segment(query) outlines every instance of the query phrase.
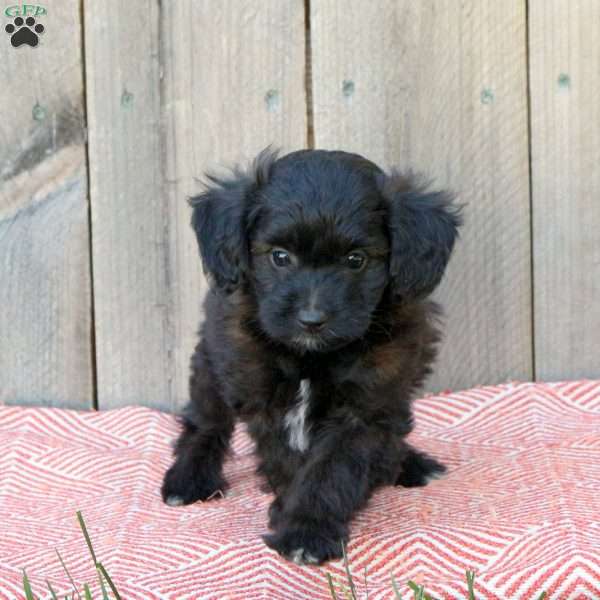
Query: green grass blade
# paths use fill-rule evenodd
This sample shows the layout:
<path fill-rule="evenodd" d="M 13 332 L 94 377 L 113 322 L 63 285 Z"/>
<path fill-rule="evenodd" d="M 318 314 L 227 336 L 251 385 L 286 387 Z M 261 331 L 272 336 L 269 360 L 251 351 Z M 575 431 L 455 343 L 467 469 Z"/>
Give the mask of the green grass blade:
<path fill-rule="evenodd" d="M 335 591 L 335 589 L 333 581 L 331 576 L 330 573 L 326 573 L 326 575 L 328 583 L 330 593 L 333 600 L 339 600 Z"/>
<path fill-rule="evenodd" d="M 71 584 L 78 599 L 81 600 L 81 596 L 79 592 L 78 591 L 73 578 L 68 570 L 64 561 L 57 548 L 55 551 L 64 570 Z M 75 597 L 74 595 L 73 598 Z"/>
<path fill-rule="evenodd" d="M 56 594 L 48 580 L 46 580 L 46 584 L 51 594 L 52 600 L 59 600 Z"/>
<path fill-rule="evenodd" d="M 418 594 L 421 593 L 420 588 L 421 587 L 411 580 L 410 579 L 407 583 L 408 587 L 413 591 L 413 598 L 416 599 L 418 598 Z"/>
<path fill-rule="evenodd" d="M 35 596 L 34 595 L 27 575 L 25 570 L 23 568 L 23 586 L 26 597 L 26 600 L 35 600 Z"/>
<path fill-rule="evenodd" d="M 77 511 L 77 518 L 87 544 L 88 548 L 98 572 L 99 579 L 103 598 L 103 600 L 110 600 L 104 583 L 104 579 L 108 584 L 115 597 L 116 600 L 121 600 L 120 595 L 114 583 L 103 565 L 98 562 L 88 530 L 83 517 L 81 511 Z"/>
<path fill-rule="evenodd" d="M 102 600 L 110 600 L 110 599 L 107 592 L 103 577 L 101 572 L 97 567 L 97 573 L 100 584 L 102 595 Z"/>
<path fill-rule="evenodd" d="M 122 600 L 122 599 L 117 589 L 109 575 L 104 567 L 101 563 L 97 563 L 97 567 L 102 573 L 115 597 L 115 600 Z"/>
<path fill-rule="evenodd" d="M 413 592 L 414 596 L 414 600 L 433 600 L 429 595 L 425 593 L 424 586 L 420 586 L 411 580 L 407 584 Z"/>
<path fill-rule="evenodd" d="M 350 570 L 346 549 L 344 542 L 342 542 L 343 562 L 347 577 L 350 588 L 351 596 L 351 600 L 358 600 L 357 593 L 356 595 L 356 590 Z"/>
<path fill-rule="evenodd" d="M 402 600 L 402 597 L 398 586 L 393 574 L 391 574 L 392 587 L 394 591 L 396 600 Z"/>
<path fill-rule="evenodd" d="M 469 600 L 475 600 L 474 586 L 475 572 L 473 571 L 467 570 L 466 573 L 467 582 L 468 588 Z"/>
<path fill-rule="evenodd" d="M 82 515 L 81 511 L 77 511 L 76 515 L 79 522 L 80 528 L 81 528 L 89 550 L 94 562 L 94 566 L 98 563 L 92 544 L 85 522 Z"/>
<path fill-rule="evenodd" d="M 89 587 L 88 584 L 84 584 L 84 590 L 85 600 L 93 600 L 91 592 Z"/>

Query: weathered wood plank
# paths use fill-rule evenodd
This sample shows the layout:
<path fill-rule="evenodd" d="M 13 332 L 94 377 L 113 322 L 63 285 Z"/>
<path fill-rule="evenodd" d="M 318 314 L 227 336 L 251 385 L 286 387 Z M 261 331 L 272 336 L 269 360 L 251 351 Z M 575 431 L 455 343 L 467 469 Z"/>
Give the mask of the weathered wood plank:
<path fill-rule="evenodd" d="M 519 0 L 499 2 L 473 0 L 462 2 L 429 0 L 421 2 L 388 0 L 376 2 L 323 0 L 311 3 L 314 124 L 316 146 L 357 151 L 387 167 L 394 165 L 420 172 L 434 179 L 437 186 L 454 189 L 462 202 L 468 203 L 462 237 L 438 295 L 447 312 L 446 338 L 430 389 L 460 388 L 512 379 L 532 378 L 530 240 L 526 81 L 526 26 L 525 3 Z"/>
<path fill-rule="evenodd" d="M 598 50 L 598 34 L 600 30 L 600 7 L 595 0 L 582 0 L 569 2 L 532 0 L 530 4 L 529 33 L 530 47 L 533 237 L 536 374 L 540 380 L 573 379 L 600 376 L 600 170 L 597 165 L 600 154 L 600 54 Z"/>
<path fill-rule="evenodd" d="M 218 169 L 221 164 L 246 163 L 269 144 L 287 151 L 304 147 L 306 143 L 306 101 L 304 85 L 305 50 L 304 7 L 302 0 L 266 0 L 259 3 L 251 0 L 230 0 L 219 2 L 187 0 L 173 5 L 166 23 L 165 38 L 165 117 L 167 137 L 166 154 L 168 196 L 177 233 L 174 248 L 179 274 L 175 304 L 175 333 L 174 362 L 176 366 L 174 397 L 176 407 L 186 402 L 189 358 L 197 340 L 196 330 L 201 316 L 201 304 L 206 288 L 195 239 L 190 226 L 190 211 L 184 199 L 202 190 L 201 181 L 206 170 Z"/>
<path fill-rule="evenodd" d="M 173 281 L 169 279 L 169 213 L 163 189 L 160 126 L 159 2 L 144 0 L 125 3 L 113 0 L 103 3 L 88 1 L 84 3 L 86 57 L 87 106 L 88 110 L 91 207 L 97 378 L 99 409 L 138 403 L 157 407 L 169 402 L 172 363 L 168 355 L 172 344 L 170 307 Z"/>
<path fill-rule="evenodd" d="M 46 29 L 37 47 L 23 46 L 12 48 L 2 26 L 3 46 L 0 70 L 3 92 L 0 96 L 0 221 L 0 402 L 88 408 L 93 405 L 89 236 L 83 95 L 81 31 L 79 4 L 78 0 L 66 0 L 48 7 L 48 14 L 36 18 Z"/>
<path fill-rule="evenodd" d="M 189 358 L 194 345 L 204 287 L 186 197 L 199 190 L 199 179 L 205 170 L 221 163 L 248 159 L 268 143 L 288 149 L 305 145 L 304 50 L 303 4 L 300 0 L 255 2 L 231 0 L 220 2 L 186 0 L 179 2 L 86 3 L 86 38 L 90 135 L 91 188 L 99 403 L 101 408 L 137 403 L 172 410 L 186 402 Z M 132 40 L 130 24 L 136 22 L 136 36 Z"/>

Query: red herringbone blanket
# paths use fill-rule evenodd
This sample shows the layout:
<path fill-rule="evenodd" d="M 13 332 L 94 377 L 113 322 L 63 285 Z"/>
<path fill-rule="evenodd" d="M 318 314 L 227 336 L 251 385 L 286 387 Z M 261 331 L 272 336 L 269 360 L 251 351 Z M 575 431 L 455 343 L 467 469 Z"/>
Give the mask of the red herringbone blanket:
<path fill-rule="evenodd" d="M 374 600 L 393 598 L 390 574 L 398 581 L 404 598 L 412 596 L 405 584 L 411 578 L 439 598 L 466 598 L 465 569 L 476 571 L 476 597 L 527 600 L 546 590 L 550 599 L 600 599 L 600 381 L 547 384 L 511 384 L 427 397 L 415 402 L 417 427 L 411 437 L 414 444 L 444 461 L 450 469 L 446 477 L 420 489 L 387 488 L 379 491 L 354 521 L 348 553 L 358 597 Z M 330 599 L 325 573 L 330 572 L 335 580 L 345 578 L 341 561 L 321 567 L 293 565 L 265 547 L 259 536 L 265 532 L 270 495 L 261 491 L 248 436 L 238 427 L 225 472 L 231 486 L 225 498 L 180 508 L 164 507 L 158 494 L 162 476 L 171 460 L 170 443 L 177 431 L 172 416 L 137 407 L 95 413 L 0 406 L 0 598 L 23 598 L 22 569 L 27 571 L 35 593 L 48 598 L 46 579 L 60 594 L 71 592 L 54 549 L 59 550 L 77 583 L 95 582 L 95 572 L 74 513 L 82 510 L 97 553 L 125 599 Z"/>

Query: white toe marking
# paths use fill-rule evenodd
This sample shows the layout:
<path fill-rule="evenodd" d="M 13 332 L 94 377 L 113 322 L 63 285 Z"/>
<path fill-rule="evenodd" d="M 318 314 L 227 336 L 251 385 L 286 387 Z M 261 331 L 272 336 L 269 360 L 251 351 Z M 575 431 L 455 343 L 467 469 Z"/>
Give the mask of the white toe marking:
<path fill-rule="evenodd" d="M 284 421 L 289 436 L 288 440 L 289 446 L 293 449 L 303 452 L 307 450 L 309 445 L 309 427 L 306 423 L 306 416 L 309 408 L 311 396 L 311 387 L 309 379 L 301 379 L 299 389 L 297 395 L 298 402 L 293 408 L 289 410 L 285 416 Z"/>
<path fill-rule="evenodd" d="M 300 565 L 304 564 L 303 556 L 304 552 L 304 548 L 297 548 L 299 549 L 294 550 L 290 553 L 290 557 L 292 561 L 296 564 Z"/>
<path fill-rule="evenodd" d="M 431 482 L 432 481 L 441 479 L 445 477 L 447 473 L 444 471 L 435 471 L 425 476 L 425 480 L 427 484 Z"/>
<path fill-rule="evenodd" d="M 289 554 L 289 558 L 296 564 L 300 565 L 309 564 L 318 564 L 319 562 L 317 557 L 309 553 L 302 547 L 294 550 Z"/>
<path fill-rule="evenodd" d="M 181 506 L 185 503 L 184 502 L 182 498 L 178 496 L 173 495 L 166 498 L 166 504 L 173 507 Z"/>

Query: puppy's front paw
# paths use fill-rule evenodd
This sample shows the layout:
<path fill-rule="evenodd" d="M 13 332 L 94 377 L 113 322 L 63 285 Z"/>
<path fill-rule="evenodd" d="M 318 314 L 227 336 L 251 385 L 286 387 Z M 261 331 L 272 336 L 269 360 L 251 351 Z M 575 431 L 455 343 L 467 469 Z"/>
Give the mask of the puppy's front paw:
<path fill-rule="evenodd" d="M 415 487 L 427 485 L 431 480 L 441 478 L 446 471 L 446 467 L 431 457 L 424 453 L 411 448 L 407 454 L 402 464 L 402 470 L 396 481 L 396 485 L 400 485 L 406 487 Z"/>
<path fill-rule="evenodd" d="M 206 472 L 202 473 L 197 470 L 186 468 L 186 464 L 177 460 L 166 473 L 163 482 L 161 490 L 163 501 L 170 506 L 178 506 L 190 504 L 201 500 L 205 500 L 222 497 L 227 483 L 219 476 Z"/>
<path fill-rule="evenodd" d="M 339 558 L 343 556 L 342 547 L 343 538 L 334 538 L 312 529 L 298 527 L 290 529 L 282 529 L 272 534 L 264 535 L 263 539 L 267 545 L 289 560 L 297 564 L 320 564 L 328 560 Z"/>

